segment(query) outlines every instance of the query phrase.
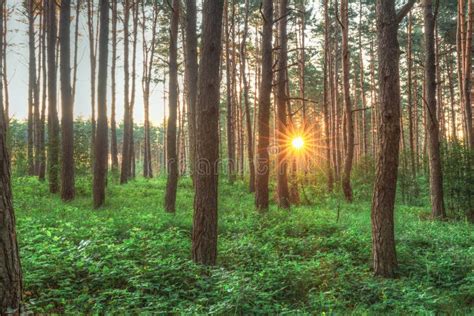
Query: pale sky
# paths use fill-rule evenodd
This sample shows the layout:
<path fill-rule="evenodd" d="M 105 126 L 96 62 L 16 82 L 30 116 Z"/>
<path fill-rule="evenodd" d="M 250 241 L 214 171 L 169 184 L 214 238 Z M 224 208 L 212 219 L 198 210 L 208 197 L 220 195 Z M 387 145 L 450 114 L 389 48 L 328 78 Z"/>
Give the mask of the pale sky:
<path fill-rule="evenodd" d="M 7 71 L 9 82 L 10 106 L 10 115 L 18 119 L 27 119 L 28 79 L 28 40 L 26 19 L 22 14 L 20 4 L 13 4 L 15 9 L 9 18 L 7 40 L 9 44 L 7 55 Z M 80 17 L 80 24 L 79 29 L 80 33 L 78 55 L 78 73 L 77 88 L 74 112 L 74 116 L 89 118 L 91 114 L 90 97 L 90 70 L 88 41 L 86 37 L 87 29 L 84 12 Z M 135 122 L 139 123 L 143 121 L 143 98 L 141 82 L 142 62 L 142 49 L 141 34 L 139 29 L 139 40 L 137 44 L 137 74 L 136 83 Z M 117 122 L 123 121 L 123 61 L 122 56 L 123 40 L 118 43 L 116 79 L 117 85 Z M 163 86 L 161 83 L 154 87 L 150 100 L 150 119 L 156 124 L 162 123 L 164 106 L 163 99 Z M 110 113 L 110 83 L 111 48 L 109 54 L 109 67 L 107 107 Z M 60 102 L 59 93 L 59 71 L 58 74 L 58 102 Z M 74 31 L 75 18 L 71 25 L 71 32 Z M 130 72 L 131 68 L 131 50 L 130 52 Z M 71 64 L 74 59 L 71 52 Z M 74 37 L 71 33 L 71 42 Z M 118 28 L 121 29 L 120 20 Z M 73 43 L 71 43 L 71 51 L 73 48 Z"/>

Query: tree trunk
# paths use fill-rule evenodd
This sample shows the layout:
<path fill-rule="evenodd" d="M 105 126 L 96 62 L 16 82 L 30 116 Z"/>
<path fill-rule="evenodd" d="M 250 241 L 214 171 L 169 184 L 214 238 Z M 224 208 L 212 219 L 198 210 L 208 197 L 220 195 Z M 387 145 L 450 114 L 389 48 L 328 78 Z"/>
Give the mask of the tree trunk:
<path fill-rule="evenodd" d="M 177 134 L 177 119 L 178 97 L 178 83 L 177 46 L 178 37 L 179 17 L 180 9 L 179 4 L 179 0 L 173 0 L 171 21 L 169 55 L 169 112 L 167 128 L 167 158 L 168 172 L 166 193 L 165 200 L 165 211 L 173 213 L 175 212 L 176 195 L 178 178 Z"/>
<path fill-rule="evenodd" d="M 29 58 L 29 73 L 28 96 L 28 122 L 27 127 L 28 139 L 27 154 L 28 174 L 31 176 L 35 174 L 34 161 L 34 157 L 35 123 L 34 119 L 38 112 L 39 104 L 36 92 L 37 91 L 36 70 L 35 40 L 35 32 L 34 28 L 35 20 L 35 6 L 33 0 L 29 0 L 24 4 L 27 6 L 28 16 Z M 0 63 L 4 63 L 2 59 Z M 2 31 L 2 37 L 3 35 L 3 29 Z M 3 74 L 1 80 L 3 80 Z M 1 47 L 3 50 L 3 45 Z M 2 8 L 3 10 L 3 3 Z"/>
<path fill-rule="evenodd" d="M 118 5 L 116 1 L 112 1 L 112 48 L 111 81 L 111 117 L 110 121 L 111 127 L 111 149 L 112 171 L 114 172 L 118 171 L 119 166 L 118 157 L 117 130 L 116 132 L 116 71 L 117 49 L 117 34 L 118 12 Z"/>
<path fill-rule="evenodd" d="M 249 5 L 249 0 L 245 0 L 244 27 L 240 48 L 241 71 L 243 83 L 243 93 L 245 112 L 246 123 L 247 141 L 247 149 L 249 168 L 250 177 L 249 178 L 249 192 L 255 192 L 255 176 L 254 155 L 253 140 L 251 115 L 250 111 L 249 90 L 249 84 L 247 79 L 246 70 L 246 63 L 247 59 L 246 54 L 247 50 L 246 49 L 248 33 Z"/>
<path fill-rule="evenodd" d="M 91 143 L 91 155 L 93 160 L 93 155 L 95 148 L 94 141 L 95 143 L 96 127 L 96 89 L 96 58 L 97 46 L 95 37 L 94 20 L 94 0 L 87 0 L 87 8 L 88 12 L 87 15 L 88 19 L 87 24 L 88 29 L 89 49 L 90 73 L 90 84 L 91 92 L 90 90 L 91 108 L 91 126 L 92 130 Z"/>
<path fill-rule="evenodd" d="M 352 202 L 353 198 L 352 193 L 352 189 L 350 181 L 354 152 L 354 128 L 352 116 L 352 106 L 350 96 L 350 55 L 348 44 L 349 46 L 349 19 L 348 0 L 341 0 L 341 7 L 342 23 L 341 27 L 342 31 L 342 49 L 343 71 L 344 104 L 345 111 L 346 137 L 346 150 L 344 162 L 344 167 L 342 181 L 342 187 L 346 201 Z"/>
<path fill-rule="evenodd" d="M 439 126 L 437 116 L 436 83 L 436 71 L 435 40 L 434 32 L 435 24 L 435 18 L 433 14 L 432 0 L 424 0 L 423 4 L 424 12 L 424 28 L 425 50 L 425 69 L 426 91 L 426 109 L 427 116 L 426 125 L 428 137 L 429 167 L 430 173 L 430 186 L 432 210 L 432 216 L 435 218 L 445 218 L 442 178 L 440 150 L 439 133 Z"/>
<path fill-rule="evenodd" d="M 412 15 L 410 11 L 408 18 L 407 35 L 408 33 L 407 43 L 408 41 L 407 52 L 407 70 L 408 80 L 407 84 L 408 96 L 408 114 L 409 134 L 410 156 L 410 161 L 412 173 L 413 177 L 416 178 L 416 169 L 415 154 L 414 131 L 415 127 L 413 121 L 413 105 L 412 74 L 413 70 L 412 49 Z"/>
<path fill-rule="evenodd" d="M 192 257 L 194 262 L 206 265 L 215 265 L 217 255 L 217 232 L 218 220 L 217 216 L 218 198 L 218 167 L 217 162 L 219 154 L 219 134 L 218 130 L 219 112 L 219 92 L 220 80 L 219 71 L 221 51 L 221 36 L 222 26 L 223 0 L 205 0 L 203 6 L 202 38 L 198 85 L 197 112 L 196 165 L 194 211 L 192 239 Z"/>
<path fill-rule="evenodd" d="M 378 43 L 379 75 L 379 118 L 380 122 L 379 129 L 379 151 L 377 159 L 376 174 L 371 213 L 372 227 L 372 236 L 373 266 L 375 275 L 386 277 L 394 277 L 397 264 L 394 233 L 394 208 L 399 158 L 400 126 L 400 91 L 399 62 L 400 50 L 397 37 L 399 22 L 414 4 L 412 0 L 405 5 L 397 15 L 395 8 L 395 0 L 376 0 L 376 7 Z"/>
<path fill-rule="evenodd" d="M 287 115 L 287 106 L 288 98 L 286 94 L 287 75 L 287 47 L 288 43 L 287 34 L 287 10 L 288 0 L 280 0 L 279 7 L 279 46 L 280 46 L 278 59 L 277 86 L 276 100 L 277 106 L 277 128 L 278 146 L 279 148 L 277 158 L 277 184 L 278 206 L 282 208 L 290 208 L 290 203 L 287 169 L 288 169 L 288 164 Z"/>
<path fill-rule="evenodd" d="M 130 93 L 129 84 L 129 31 L 130 9 L 130 0 L 125 0 L 123 3 L 124 14 L 123 21 L 124 43 L 124 119 L 122 149 L 122 161 L 120 181 L 121 185 L 127 183 L 130 176 L 131 162 L 130 146 L 131 128 L 131 117 L 129 91 Z"/>
<path fill-rule="evenodd" d="M 38 177 L 40 181 L 44 181 L 46 176 L 46 143 L 45 139 L 46 121 L 47 92 L 47 52 L 46 48 L 47 44 L 46 36 L 47 22 L 48 19 L 47 14 L 47 5 L 43 5 L 43 13 L 41 17 L 42 22 L 41 23 L 42 27 L 40 28 L 41 32 L 41 43 L 42 85 L 41 113 L 40 136 L 39 145 L 40 151 Z"/>
<path fill-rule="evenodd" d="M 48 5 L 47 12 L 48 16 L 47 27 L 47 43 L 48 75 L 48 168 L 49 188 L 51 193 L 57 193 L 59 190 L 58 174 L 59 176 L 59 128 L 57 108 L 57 99 L 56 95 L 57 89 L 56 60 L 56 39 L 57 35 L 56 16 L 56 4 L 55 0 L 48 0 Z"/>
<path fill-rule="evenodd" d="M 329 89 L 329 83 L 330 77 L 328 71 L 332 64 L 329 61 L 330 57 L 329 46 L 330 46 L 329 39 L 329 30 L 330 26 L 329 19 L 328 4 L 329 0 L 324 0 L 324 65 L 323 69 L 324 73 L 323 102 L 324 122 L 325 134 L 326 158 L 326 163 L 327 181 L 328 192 L 332 192 L 334 179 L 333 178 L 333 172 L 331 166 L 331 137 L 330 132 L 329 101 L 330 97 L 328 89 Z"/>
<path fill-rule="evenodd" d="M 474 20 L 474 4 L 472 0 L 469 0 L 467 7 L 467 20 L 466 35 L 464 49 L 464 64 L 463 86 L 464 102 L 464 108 L 466 127 L 466 136 L 467 144 L 469 148 L 474 149 L 474 133 L 473 120 L 471 98 L 471 87 L 472 65 L 472 43 Z"/>
<path fill-rule="evenodd" d="M 272 0 L 263 0 L 263 17 L 262 52 L 262 62 L 261 80 L 259 92 L 258 117 L 258 139 L 257 150 L 256 173 L 256 193 L 255 200 L 256 208 L 261 211 L 267 210 L 269 205 L 269 170 L 270 166 L 269 159 L 269 143 L 270 131 L 269 127 L 270 121 L 270 101 L 272 86 L 272 37 L 273 15 L 273 4 Z"/>
<path fill-rule="evenodd" d="M 97 113 L 97 133 L 95 143 L 95 155 L 93 193 L 94 207 L 98 208 L 103 205 L 105 198 L 105 191 L 107 174 L 108 154 L 108 141 L 107 108 L 106 100 L 107 98 L 107 73 L 109 26 L 109 0 L 100 0 L 100 19 L 99 50 L 99 65 L 98 76 L 97 99 L 98 110 Z"/>
<path fill-rule="evenodd" d="M 197 17 L 196 0 L 186 0 L 186 23 L 185 27 L 186 39 L 186 75 L 187 85 L 188 125 L 189 148 L 190 172 L 194 181 L 194 172 L 196 164 L 196 104 L 197 94 L 198 68 L 197 37 Z"/>
<path fill-rule="evenodd" d="M 3 90 L 3 83 L 0 79 L 0 255 L 0 313 L 3 315 L 20 315 L 20 304 L 22 297 L 22 275 L 16 233 L 15 215 L 13 209 L 11 184 L 10 175 L 10 161 L 7 148 L 6 139 L 6 127 L 4 113 Z M 0 15 L 0 35 L 0 48 L 3 44 L 3 11 Z M 2 66 L 0 66 L 0 76 L 3 72 Z M 0 0 L 0 8 L 3 4 L 4 0 Z"/>
<path fill-rule="evenodd" d="M 73 199 L 75 195 L 74 172 L 74 150 L 73 105 L 70 71 L 70 26 L 71 4 L 71 0 L 62 0 L 60 10 L 60 28 L 59 32 L 60 48 L 60 73 L 62 119 L 61 123 L 62 133 L 62 150 L 61 187 L 61 197 L 63 201 L 69 201 Z"/>

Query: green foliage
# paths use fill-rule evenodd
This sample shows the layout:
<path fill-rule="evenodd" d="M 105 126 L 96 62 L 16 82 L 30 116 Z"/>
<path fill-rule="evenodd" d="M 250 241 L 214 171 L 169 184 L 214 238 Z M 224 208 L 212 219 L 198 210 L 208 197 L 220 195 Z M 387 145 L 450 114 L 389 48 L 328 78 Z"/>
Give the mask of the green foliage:
<path fill-rule="evenodd" d="M 452 142 L 449 147 L 446 147 L 443 151 L 443 180 L 445 195 L 446 208 L 457 216 L 467 217 L 472 221 L 474 221 L 474 151 L 467 148 L 457 143 Z"/>
<path fill-rule="evenodd" d="M 400 264 L 399 278 L 392 280 L 374 278 L 370 269 L 371 241 L 369 202 L 361 202 L 349 205 L 335 198 L 319 200 L 317 205 L 293 208 L 289 211 L 278 210 L 274 205 L 267 214 L 257 214 L 253 208 L 253 199 L 242 182 L 231 186 L 222 181 L 220 189 L 219 230 L 219 257 L 217 267 L 207 269 L 193 264 L 190 258 L 193 195 L 191 180 L 180 180 L 176 216 L 163 212 L 164 179 L 135 181 L 125 186 L 118 186 L 109 181 L 107 206 L 97 211 L 92 210 L 90 199 L 90 179 L 78 178 L 78 199 L 64 205 L 57 196 L 50 196 L 47 185 L 30 178 L 15 178 L 14 183 L 15 203 L 22 264 L 24 273 L 25 301 L 31 310 L 37 313 L 95 314 L 100 313 L 213 314 L 309 314 L 328 313 L 345 314 L 351 311 L 360 314 L 393 313 L 397 314 L 472 313 L 474 301 L 474 229 L 468 222 L 433 222 L 419 219 L 423 208 L 399 206 L 396 213 L 398 256 Z"/>

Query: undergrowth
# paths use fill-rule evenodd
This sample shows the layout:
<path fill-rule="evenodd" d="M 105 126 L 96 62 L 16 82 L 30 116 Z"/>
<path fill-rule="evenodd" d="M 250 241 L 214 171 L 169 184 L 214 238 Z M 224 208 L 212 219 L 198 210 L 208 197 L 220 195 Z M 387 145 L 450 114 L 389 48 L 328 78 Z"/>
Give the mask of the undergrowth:
<path fill-rule="evenodd" d="M 109 181 L 106 206 L 100 210 L 91 210 L 90 178 L 78 178 L 78 198 L 67 205 L 48 193 L 47 185 L 32 178 L 15 178 L 14 183 L 14 197 L 24 281 L 24 300 L 30 310 L 39 313 L 99 313 L 266 314 L 371 313 L 474 313 L 474 226 L 464 221 L 433 222 L 422 217 L 429 208 L 398 205 L 396 212 L 396 232 L 399 269 L 397 279 L 385 280 L 373 277 L 371 269 L 371 246 L 370 205 L 366 198 L 348 206 L 335 196 L 318 200 L 315 205 L 295 207 L 288 211 L 277 209 L 275 205 L 264 215 L 254 212 L 253 199 L 243 184 L 221 184 L 220 189 L 218 265 L 213 268 L 204 268 L 193 264 L 190 258 L 193 192 L 190 179 L 181 180 L 178 192 L 176 215 L 166 214 L 163 209 L 165 179 L 149 180 L 140 179 L 122 187 Z"/>

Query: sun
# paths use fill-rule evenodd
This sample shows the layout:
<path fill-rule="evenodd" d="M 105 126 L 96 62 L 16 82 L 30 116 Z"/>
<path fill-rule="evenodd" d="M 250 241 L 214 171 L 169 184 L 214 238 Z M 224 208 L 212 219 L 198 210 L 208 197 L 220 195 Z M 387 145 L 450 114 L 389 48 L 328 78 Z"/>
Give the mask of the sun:
<path fill-rule="evenodd" d="M 300 150 L 304 147 L 305 143 L 303 137 L 299 136 L 297 136 L 293 138 L 291 143 L 293 148 L 296 150 Z"/>

